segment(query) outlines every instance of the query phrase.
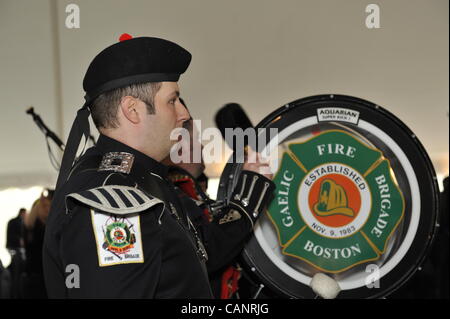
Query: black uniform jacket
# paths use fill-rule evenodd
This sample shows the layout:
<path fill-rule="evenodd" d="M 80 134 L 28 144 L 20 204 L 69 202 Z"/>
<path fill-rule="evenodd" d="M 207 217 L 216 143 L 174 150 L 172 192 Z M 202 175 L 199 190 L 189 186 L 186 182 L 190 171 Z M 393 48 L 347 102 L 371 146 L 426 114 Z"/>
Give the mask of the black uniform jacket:
<path fill-rule="evenodd" d="M 272 181 L 259 174 L 248 171 L 242 171 L 238 177 L 238 181 L 237 186 L 231 197 L 231 201 L 229 205 L 224 204 L 210 199 L 203 192 L 193 176 L 186 171 L 178 167 L 170 167 L 169 178 L 176 186 L 177 192 L 183 207 L 198 231 L 208 254 L 207 268 L 210 276 L 230 265 L 233 260 L 237 257 L 244 247 L 246 242 L 253 230 L 253 225 L 257 217 L 271 199 L 274 186 Z M 248 189 L 252 188 L 255 196 L 250 196 L 249 203 L 245 206 L 239 203 L 236 199 L 243 187 Z M 258 210 L 254 216 L 254 209 L 260 200 Z M 265 191 L 264 188 L 266 182 L 268 186 Z M 253 180 L 255 180 L 254 185 L 252 186 Z M 205 213 L 210 216 L 207 218 Z M 191 198 L 195 194 L 195 198 Z"/>
<path fill-rule="evenodd" d="M 149 157 L 117 141 L 101 135 L 95 147 L 89 149 L 74 167 L 69 179 L 54 199 L 48 220 L 43 251 L 44 271 L 49 298 L 212 298 L 205 265 L 202 259 L 198 242 L 172 185 L 166 181 L 167 168 Z"/>

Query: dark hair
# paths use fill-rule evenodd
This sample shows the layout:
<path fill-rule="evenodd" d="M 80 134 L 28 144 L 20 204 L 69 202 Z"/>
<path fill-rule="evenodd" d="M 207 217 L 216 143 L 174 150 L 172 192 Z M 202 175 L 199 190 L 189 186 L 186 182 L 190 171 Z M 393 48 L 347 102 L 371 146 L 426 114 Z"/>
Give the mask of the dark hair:
<path fill-rule="evenodd" d="M 198 183 L 203 183 L 201 182 L 205 183 L 206 189 L 208 186 L 208 178 L 204 173 L 200 173 L 202 174 L 198 176 L 196 180 L 197 180 Z"/>
<path fill-rule="evenodd" d="M 149 114 L 155 114 L 154 102 L 154 98 L 156 94 L 161 87 L 162 83 L 160 82 L 147 82 L 149 83 L 135 84 L 105 92 L 97 97 L 92 104 L 91 109 L 92 118 L 97 128 L 117 128 L 118 124 L 117 117 L 117 111 L 123 97 L 127 96 L 131 96 L 139 99 L 145 103 Z"/>

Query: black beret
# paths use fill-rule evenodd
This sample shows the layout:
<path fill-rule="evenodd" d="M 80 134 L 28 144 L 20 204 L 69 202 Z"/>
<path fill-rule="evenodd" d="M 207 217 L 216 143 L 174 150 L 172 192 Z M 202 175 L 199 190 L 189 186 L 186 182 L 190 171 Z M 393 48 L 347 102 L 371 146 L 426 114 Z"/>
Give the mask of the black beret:
<path fill-rule="evenodd" d="M 165 81 L 174 82 L 178 81 L 180 74 L 184 73 L 188 67 L 191 60 L 191 54 L 179 45 L 164 39 L 149 37 L 140 37 L 136 38 L 129 38 L 108 47 L 99 53 L 93 60 L 89 66 L 83 81 L 83 87 L 86 93 L 85 99 L 87 103 L 91 102 L 102 93 L 114 89 L 134 84 L 149 82 L 160 82 Z"/>

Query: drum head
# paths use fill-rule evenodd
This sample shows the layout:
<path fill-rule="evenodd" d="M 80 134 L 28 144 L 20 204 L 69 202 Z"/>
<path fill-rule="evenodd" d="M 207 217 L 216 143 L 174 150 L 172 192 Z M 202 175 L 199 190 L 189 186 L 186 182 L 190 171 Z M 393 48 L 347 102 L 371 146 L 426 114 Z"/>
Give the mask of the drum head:
<path fill-rule="evenodd" d="M 258 128 L 278 128 L 278 134 L 274 136 L 267 135 L 267 148 L 271 150 L 270 162 L 276 188 L 273 199 L 256 224 L 254 234 L 244 249 L 242 256 L 245 272 L 279 297 L 296 298 L 314 298 L 315 294 L 310 286 L 312 276 L 321 272 L 336 280 L 341 289 L 338 298 L 376 298 L 386 296 L 407 281 L 423 261 L 432 241 L 436 223 L 438 204 L 438 189 L 434 170 L 424 149 L 413 133 L 396 117 L 384 109 L 370 102 L 353 97 L 338 95 L 320 95 L 297 100 L 280 108 L 268 116 L 259 124 Z M 237 173 L 238 164 L 228 163 L 225 171 Z"/>

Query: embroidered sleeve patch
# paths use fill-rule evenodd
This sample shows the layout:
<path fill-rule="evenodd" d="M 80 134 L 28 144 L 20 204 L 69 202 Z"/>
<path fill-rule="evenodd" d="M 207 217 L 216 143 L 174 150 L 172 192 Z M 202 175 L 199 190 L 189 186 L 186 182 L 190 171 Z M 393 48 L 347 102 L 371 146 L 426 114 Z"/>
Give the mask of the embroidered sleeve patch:
<path fill-rule="evenodd" d="M 137 263 L 143 263 L 144 261 L 139 215 L 125 215 L 119 216 L 91 210 L 91 217 L 96 243 L 98 258 L 100 267 L 109 266 L 120 264 Z"/>

